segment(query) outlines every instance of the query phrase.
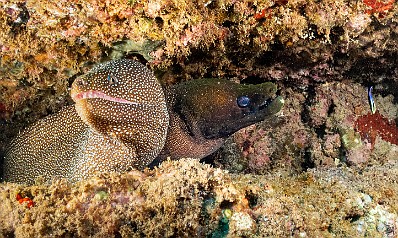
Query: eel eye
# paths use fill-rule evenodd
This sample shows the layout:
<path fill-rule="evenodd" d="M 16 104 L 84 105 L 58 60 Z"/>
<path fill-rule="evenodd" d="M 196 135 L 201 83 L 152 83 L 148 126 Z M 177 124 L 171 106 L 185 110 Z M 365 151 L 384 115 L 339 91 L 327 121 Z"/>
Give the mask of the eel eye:
<path fill-rule="evenodd" d="M 237 99 L 237 103 L 239 107 L 244 108 L 248 106 L 249 106 L 250 102 L 250 98 L 247 96 L 239 96 Z"/>
<path fill-rule="evenodd" d="M 118 82 L 117 78 L 114 76 L 110 74 L 107 76 L 108 83 L 111 85 L 116 85 Z"/>

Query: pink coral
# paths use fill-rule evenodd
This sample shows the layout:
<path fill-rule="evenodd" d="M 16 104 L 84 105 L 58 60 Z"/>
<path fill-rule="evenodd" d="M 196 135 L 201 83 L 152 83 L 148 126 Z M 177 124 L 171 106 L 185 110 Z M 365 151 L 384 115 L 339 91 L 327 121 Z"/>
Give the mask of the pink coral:
<path fill-rule="evenodd" d="M 325 135 L 325 139 L 323 147 L 324 153 L 328 156 L 332 156 L 330 157 L 336 158 L 339 156 L 339 152 L 338 148 L 342 147 L 341 146 L 340 134 L 334 134 L 332 135 Z"/>
<path fill-rule="evenodd" d="M 365 143 L 364 145 L 354 148 L 351 149 L 347 151 L 347 162 L 352 165 L 360 165 L 365 163 L 369 161 L 372 150 L 373 145 L 372 145 L 369 143 Z"/>
<path fill-rule="evenodd" d="M 261 128 L 259 128 L 255 125 L 248 127 L 241 130 L 234 136 L 235 140 L 238 145 L 238 147 L 242 148 L 242 155 L 248 162 L 248 166 L 251 171 L 255 171 L 259 172 L 260 171 L 270 164 L 271 160 L 270 156 L 272 153 L 271 137 L 267 136 L 267 131 Z"/>

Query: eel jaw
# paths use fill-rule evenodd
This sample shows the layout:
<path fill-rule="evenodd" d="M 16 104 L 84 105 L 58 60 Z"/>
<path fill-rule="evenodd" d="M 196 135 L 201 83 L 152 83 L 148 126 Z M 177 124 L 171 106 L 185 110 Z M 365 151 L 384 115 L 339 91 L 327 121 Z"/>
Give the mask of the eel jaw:
<path fill-rule="evenodd" d="M 98 98 L 118 103 L 128 104 L 135 105 L 139 105 L 139 103 L 133 102 L 130 101 L 125 99 L 113 97 L 106 94 L 102 92 L 94 90 L 88 90 L 90 91 L 80 92 L 76 92 L 72 91 L 71 94 L 72 99 L 76 102 L 77 102 L 84 99 L 91 99 Z"/>
<path fill-rule="evenodd" d="M 284 104 L 284 99 L 280 96 L 276 96 L 278 97 L 269 98 L 259 105 L 258 110 L 259 111 L 265 111 L 266 115 L 271 115 L 276 113 L 279 112 Z"/>

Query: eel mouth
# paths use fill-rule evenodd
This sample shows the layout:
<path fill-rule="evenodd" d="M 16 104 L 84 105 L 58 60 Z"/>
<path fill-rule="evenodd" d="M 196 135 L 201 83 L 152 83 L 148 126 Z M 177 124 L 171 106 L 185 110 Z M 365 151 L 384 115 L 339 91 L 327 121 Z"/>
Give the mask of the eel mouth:
<path fill-rule="evenodd" d="M 277 96 L 270 98 L 269 98 L 265 100 L 258 106 L 257 110 L 254 114 L 258 116 L 262 115 L 262 117 L 264 117 L 272 115 L 278 113 L 282 108 L 285 102 L 282 96 L 275 95 Z"/>
<path fill-rule="evenodd" d="M 266 108 L 273 102 L 276 97 L 274 98 L 269 98 L 265 100 L 259 105 L 259 110 L 262 110 Z"/>
<path fill-rule="evenodd" d="M 74 92 L 72 91 L 71 95 L 72 99 L 76 102 L 80 100 L 87 99 L 93 99 L 98 98 L 118 103 L 129 104 L 134 105 L 138 105 L 139 103 L 129 101 L 129 100 L 119 98 L 110 96 L 102 92 L 94 90 L 89 90 L 91 91 L 79 92 Z"/>
<path fill-rule="evenodd" d="M 265 100 L 259 105 L 258 110 L 261 111 L 273 106 L 273 104 L 284 104 L 284 100 L 280 95 L 278 92 L 277 94 L 272 97 L 269 98 Z"/>

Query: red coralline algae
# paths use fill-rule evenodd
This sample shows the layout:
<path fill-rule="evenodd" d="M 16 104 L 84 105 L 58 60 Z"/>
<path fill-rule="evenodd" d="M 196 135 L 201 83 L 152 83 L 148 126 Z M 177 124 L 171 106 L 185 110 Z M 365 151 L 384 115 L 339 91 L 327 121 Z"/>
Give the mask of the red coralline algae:
<path fill-rule="evenodd" d="M 388 11 L 392 8 L 395 1 L 396 0 L 390 0 L 386 1 L 380 0 L 363 0 L 364 4 L 371 8 L 366 11 L 367 14 L 371 14 L 378 13 L 378 17 L 381 18 L 383 18 Z"/>
<path fill-rule="evenodd" d="M 264 18 L 269 19 L 272 17 L 272 10 L 270 9 L 262 9 L 261 12 L 255 14 L 254 17 L 257 20 L 266 19 Z"/>
<path fill-rule="evenodd" d="M 276 0 L 274 4 L 274 5 L 269 8 L 265 8 L 260 11 L 254 15 L 254 17 L 256 20 L 267 19 L 271 19 L 273 14 L 273 9 L 277 8 L 275 7 L 286 5 L 288 2 L 288 0 Z"/>
<path fill-rule="evenodd" d="M 16 200 L 21 204 L 25 202 L 27 202 L 27 207 L 30 208 L 34 206 L 34 202 L 29 198 L 27 197 L 23 198 L 21 194 L 18 193 L 16 196 Z"/>
<path fill-rule="evenodd" d="M 355 123 L 355 129 L 360 133 L 362 140 L 366 140 L 371 143 L 373 149 L 377 135 L 381 137 L 384 140 L 396 145 L 398 145 L 398 129 L 394 122 L 388 119 L 383 116 L 377 111 L 373 114 L 369 112 L 368 114 L 359 117 Z"/>

